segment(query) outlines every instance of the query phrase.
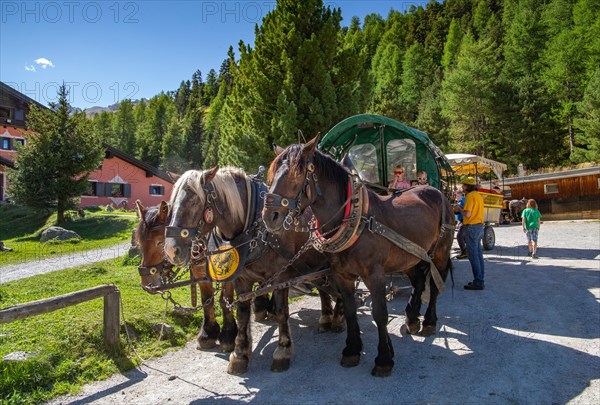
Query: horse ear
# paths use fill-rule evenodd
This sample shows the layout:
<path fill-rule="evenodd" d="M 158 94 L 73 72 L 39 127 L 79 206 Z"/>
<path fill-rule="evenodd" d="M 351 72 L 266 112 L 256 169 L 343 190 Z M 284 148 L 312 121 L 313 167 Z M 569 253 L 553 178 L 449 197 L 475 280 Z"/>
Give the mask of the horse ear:
<path fill-rule="evenodd" d="M 205 171 L 202 176 L 204 185 L 210 182 L 211 182 L 216 175 L 219 169 L 219 166 L 216 166 L 213 168 Z"/>
<path fill-rule="evenodd" d="M 161 224 L 166 223 L 168 216 L 169 211 L 169 207 L 167 203 L 163 200 L 160 204 L 158 216 L 158 219 Z"/>
<path fill-rule="evenodd" d="M 284 151 L 284 150 L 285 149 L 276 144 L 273 144 L 273 149 L 277 157 L 278 156 Z"/>
<path fill-rule="evenodd" d="M 320 131 L 316 136 L 303 146 L 302 153 L 305 157 L 311 155 L 315 153 L 317 146 L 320 140 L 321 136 Z"/>
<path fill-rule="evenodd" d="M 138 217 L 141 219 L 143 219 L 144 215 L 143 211 L 145 209 L 140 200 L 139 199 L 135 201 Z"/>
<path fill-rule="evenodd" d="M 177 181 L 181 176 L 181 175 L 176 173 L 167 171 L 168 178 L 169 177 L 172 181 L 173 183 L 177 182 Z"/>

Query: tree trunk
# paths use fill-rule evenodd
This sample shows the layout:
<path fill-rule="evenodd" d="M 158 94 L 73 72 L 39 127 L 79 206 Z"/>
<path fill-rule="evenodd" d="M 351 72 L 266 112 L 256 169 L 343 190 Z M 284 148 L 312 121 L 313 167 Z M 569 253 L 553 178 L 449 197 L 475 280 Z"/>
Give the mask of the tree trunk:
<path fill-rule="evenodd" d="M 58 208 L 57 211 L 57 223 L 63 223 L 65 220 L 65 210 L 61 208 Z"/>

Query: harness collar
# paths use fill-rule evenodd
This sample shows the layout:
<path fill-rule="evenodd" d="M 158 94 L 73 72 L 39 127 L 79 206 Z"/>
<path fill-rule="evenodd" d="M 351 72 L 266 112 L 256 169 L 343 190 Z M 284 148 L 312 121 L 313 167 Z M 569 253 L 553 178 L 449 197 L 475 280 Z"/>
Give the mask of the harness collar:
<path fill-rule="evenodd" d="M 315 249 L 321 252 L 334 253 L 340 252 L 349 248 L 357 241 L 361 233 L 364 228 L 364 224 L 361 220 L 363 213 L 368 213 L 369 209 L 369 199 L 367 190 L 356 176 L 349 176 L 347 190 L 347 202 L 342 223 L 333 236 L 326 238 L 318 231 L 318 221 L 316 221 L 316 228 L 313 234 Z"/>

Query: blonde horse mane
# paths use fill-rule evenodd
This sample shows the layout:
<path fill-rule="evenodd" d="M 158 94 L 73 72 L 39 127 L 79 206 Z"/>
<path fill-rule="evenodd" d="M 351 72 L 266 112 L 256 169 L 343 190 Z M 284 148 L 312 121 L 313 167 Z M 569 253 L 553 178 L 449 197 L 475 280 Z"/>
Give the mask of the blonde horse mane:
<path fill-rule="evenodd" d="M 219 169 L 215 176 L 210 183 L 213 185 L 218 196 L 229 209 L 234 220 L 244 223 L 245 219 L 245 214 L 240 195 L 234 179 L 239 178 L 246 179 L 246 175 L 242 169 L 230 167 L 225 167 Z M 202 187 L 205 182 L 204 174 L 209 171 L 192 170 L 188 170 L 178 179 L 174 186 L 171 195 L 170 202 L 173 207 L 181 190 L 187 187 L 197 195 L 203 207 L 206 203 L 206 192 Z"/>

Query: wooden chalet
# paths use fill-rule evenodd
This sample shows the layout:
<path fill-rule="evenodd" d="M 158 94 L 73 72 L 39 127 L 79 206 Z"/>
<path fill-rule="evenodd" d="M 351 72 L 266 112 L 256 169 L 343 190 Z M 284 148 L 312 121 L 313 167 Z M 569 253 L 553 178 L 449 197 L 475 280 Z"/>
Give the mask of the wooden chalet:
<path fill-rule="evenodd" d="M 171 192 L 173 183 L 167 174 L 150 165 L 145 163 L 126 153 L 107 144 L 103 144 L 105 151 L 105 156 L 100 167 L 91 174 L 89 180 L 89 189 L 81 198 L 80 207 L 90 206 L 109 205 L 120 208 L 134 209 L 137 198 L 146 206 L 151 206 L 159 204 L 161 200 L 168 200 Z M 18 145 L 26 145 L 28 132 L 27 125 L 27 116 L 31 105 L 45 109 L 48 108 L 2 82 L 0 82 L 0 202 L 5 202 L 7 198 L 7 187 L 6 168 L 14 168 Z"/>
<path fill-rule="evenodd" d="M 32 104 L 40 108 L 48 108 L 0 81 L 0 201 L 6 200 L 6 189 L 7 185 L 6 172 L 7 167 L 14 168 L 14 162 L 18 145 L 26 145 L 27 123 L 26 118 Z"/>
<path fill-rule="evenodd" d="M 536 174 L 504 179 L 505 194 L 509 199 L 534 198 L 538 204 L 544 220 L 589 219 L 600 219 L 600 166 L 569 170 L 559 172 L 540 174 Z"/>

